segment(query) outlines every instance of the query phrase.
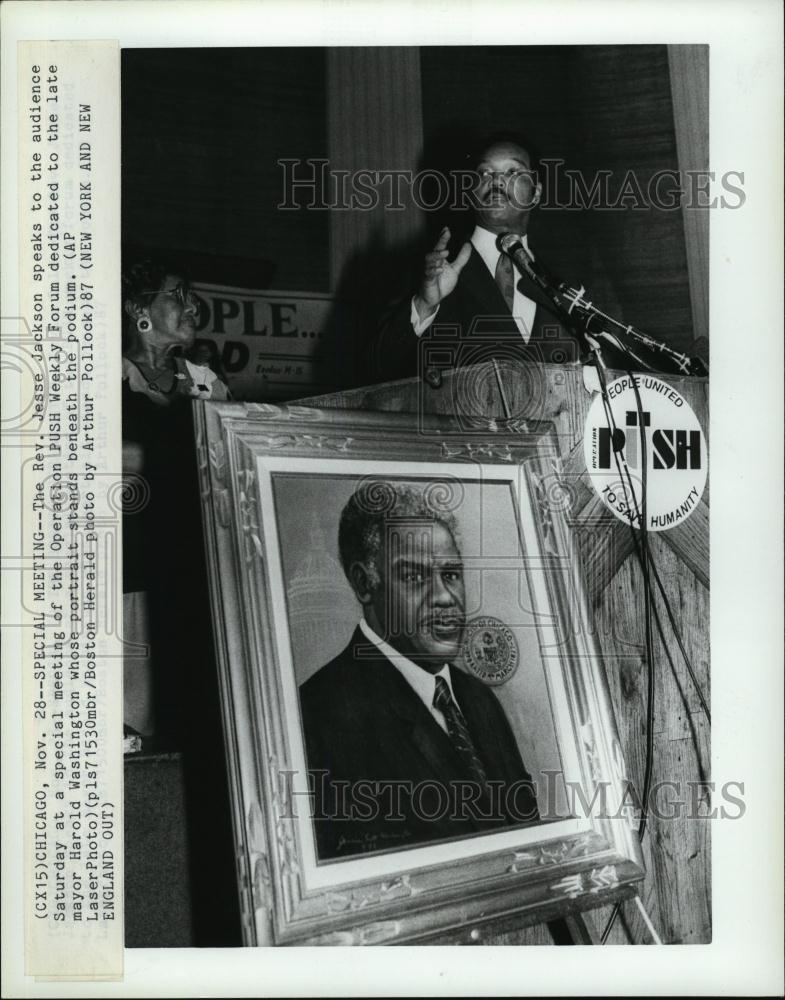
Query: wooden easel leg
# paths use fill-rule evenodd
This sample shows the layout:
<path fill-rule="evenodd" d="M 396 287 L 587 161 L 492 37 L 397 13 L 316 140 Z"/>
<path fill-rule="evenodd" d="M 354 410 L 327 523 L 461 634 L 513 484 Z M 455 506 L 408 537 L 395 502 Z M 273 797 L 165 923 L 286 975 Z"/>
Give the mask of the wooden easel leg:
<path fill-rule="evenodd" d="M 593 923 L 589 914 L 580 913 L 564 919 L 574 937 L 574 944 L 591 945 L 600 945 L 601 941 L 598 933 Z"/>
<path fill-rule="evenodd" d="M 600 945 L 601 942 L 588 914 L 578 914 L 550 921 L 547 924 L 555 945 Z"/>

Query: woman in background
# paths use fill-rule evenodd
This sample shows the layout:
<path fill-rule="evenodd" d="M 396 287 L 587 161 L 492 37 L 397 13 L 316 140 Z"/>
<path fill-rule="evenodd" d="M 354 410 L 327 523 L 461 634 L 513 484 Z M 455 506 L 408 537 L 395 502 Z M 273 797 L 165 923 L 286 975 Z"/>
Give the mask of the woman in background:
<path fill-rule="evenodd" d="M 124 274 L 125 331 L 122 364 L 123 466 L 125 490 L 123 519 L 124 719 L 130 749 L 182 749 L 183 732 L 188 723 L 185 669 L 197 678 L 196 661 L 210 652 L 201 520 L 191 407 L 191 399 L 228 400 L 228 387 L 208 366 L 188 360 L 195 338 L 199 307 L 197 298 L 178 270 L 148 259 L 133 264 Z"/>
<path fill-rule="evenodd" d="M 132 266 L 124 276 L 125 312 L 128 318 L 126 340 L 123 352 L 123 380 L 133 392 L 141 392 L 158 406 L 170 406 L 182 397 L 224 400 L 228 398 L 228 389 L 206 363 L 197 364 L 187 359 L 193 348 L 199 309 L 198 301 L 187 281 L 164 265 L 145 260 Z"/>
<path fill-rule="evenodd" d="M 123 532 L 123 649 L 125 748 L 131 752 L 127 767 L 140 768 L 148 781 L 145 804 L 161 794 L 160 816 L 172 825 L 173 843 L 184 833 L 189 869 L 189 916 L 194 944 L 228 945 L 238 943 L 240 937 L 220 701 L 214 655 L 191 400 L 228 400 L 227 386 L 206 364 L 196 362 L 192 354 L 199 310 L 198 301 L 180 269 L 144 259 L 124 273 L 124 340 L 122 366 L 123 467 L 124 477 Z M 137 822 L 126 835 L 146 837 L 144 813 L 135 802 L 127 803 Z M 126 794 L 139 786 L 138 778 L 126 786 Z M 166 864 L 166 856 L 152 860 L 151 865 Z"/>
<path fill-rule="evenodd" d="M 147 260 L 134 264 L 124 275 L 125 336 L 122 363 L 123 460 L 124 468 L 123 553 L 124 605 L 123 648 L 125 747 L 130 752 L 127 768 L 139 768 L 136 780 L 126 785 L 126 796 L 139 786 L 140 773 L 148 780 L 142 802 L 125 800 L 136 821 L 125 833 L 146 840 L 144 809 L 161 794 L 159 823 L 171 823 L 173 844 L 184 834 L 190 875 L 188 917 L 194 944 L 229 945 L 240 941 L 239 918 L 218 678 L 215 666 L 191 400 L 228 400 L 227 385 L 205 364 L 196 362 L 192 353 L 198 317 L 198 301 L 179 269 Z M 152 870 L 168 861 L 165 855 L 151 859 Z M 128 891 L 139 892 L 131 871 Z M 155 897 L 153 884 L 145 890 Z"/>

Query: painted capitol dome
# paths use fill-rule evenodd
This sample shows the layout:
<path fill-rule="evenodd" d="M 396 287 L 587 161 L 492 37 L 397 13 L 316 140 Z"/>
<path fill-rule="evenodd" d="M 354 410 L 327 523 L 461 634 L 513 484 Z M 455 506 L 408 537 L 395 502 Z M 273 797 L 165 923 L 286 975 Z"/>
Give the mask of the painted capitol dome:
<path fill-rule="evenodd" d="M 325 623 L 333 623 L 336 607 L 336 584 L 343 580 L 343 571 L 339 561 L 329 553 L 326 534 L 315 516 L 311 523 L 304 555 L 296 566 L 287 587 L 287 600 L 292 634 L 297 636 L 298 643 L 305 647 L 324 645 Z"/>

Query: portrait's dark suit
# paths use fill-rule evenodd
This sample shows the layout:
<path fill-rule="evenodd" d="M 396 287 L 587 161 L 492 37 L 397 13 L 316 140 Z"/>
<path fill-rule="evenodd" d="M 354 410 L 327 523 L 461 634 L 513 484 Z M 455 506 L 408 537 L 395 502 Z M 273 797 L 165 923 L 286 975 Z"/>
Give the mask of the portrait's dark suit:
<path fill-rule="evenodd" d="M 357 629 L 345 650 L 306 681 L 299 690 L 308 766 L 314 782 L 317 850 L 320 860 L 485 832 L 515 823 L 536 822 L 538 817 L 535 797 L 510 726 L 495 695 L 483 683 L 452 666 L 450 672 L 454 693 L 490 783 L 496 780 L 505 791 L 518 782 L 514 795 L 497 795 L 500 805 L 493 818 L 483 819 L 477 810 L 462 808 L 455 817 L 450 796 L 472 781 L 448 737 L 395 666 Z M 342 782 L 348 783 L 349 793 L 340 793 Z"/>
<path fill-rule="evenodd" d="M 414 333 L 411 322 L 411 296 L 401 300 L 388 312 L 369 351 L 369 376 L 376 380 L 390 380 L 421 374 L 419 359 L 438 343 L 440 356 L 447 350 L 454 352 L 456 367 L 486 361 L 495 356 L 520 358 L 524 362 L 562 363 L 580 360 L 583 348 L 574 334 L 562 323 L 547 295 L 525 275 L 516 275 L 519 290 L 536 303 L 533 329 L 528 343 L 524 341 L 501 292 L 479 253 L 472 247 L 471 255 L 460 274 L 455 288 L 441 303 L 431 327 L 418 338 Z M 455 327 L 452 340 L 436 334 L 434 329 Z M 452 260 L 460 246 L 453 246 L 449 255 Z"/>

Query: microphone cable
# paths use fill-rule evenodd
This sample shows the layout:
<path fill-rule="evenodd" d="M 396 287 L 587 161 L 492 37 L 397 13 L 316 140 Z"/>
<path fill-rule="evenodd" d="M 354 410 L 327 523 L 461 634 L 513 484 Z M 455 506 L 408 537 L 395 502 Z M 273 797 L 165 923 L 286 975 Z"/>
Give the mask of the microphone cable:
<path fill-rule="evenodd" d="M 536 278 L 571 324 L 574 332 L 580 337 L 592 336 L 591 323 L 602 315 L 586 315 L 578 308 L 575 315 L 560 302 L 560 296 L 566 284 L 556 278 L 539 256 L 536 261 L 518 240 L 518 246 L 511 240 L 504 236 L 501 241 L 502 247 L 507 246 L 506 252 L 511 256 L 520 249 L 529 265 L 533 278 Z M 648 550 L 648 538 L 644 536 L 647 565 L 643 574 L 651 573 L 659 591 L 673 634 L 683 658 L 689 676 L 708 721 L 711 725 L 711 715 L 709 706 L 683 642 L 682 637 L 655 563 Z M 629 353 L 650 372 L 655 370 L 612 335 L 607 334 L 622 352 Z M 629 377 L 636 396 L 640 422 L 642 406 L 636 381 L 628 369 L 625 373 Z M 608 403 L 604 398 L 607 419 L 612 435 L 616 429 Z M 667 650 L 663 631 L 655 608 L 655 618 L 663 647 Z M 627 478 L 631 495 L 636 500 L 628 469 Z M 641 425 L 641 442 L 645 443 L 644 429 Z M 614 451 L 620 478 L 622 474 L 618 466 L 618 455 Z M 647 470 L 644 465 L 644 491 Z M 637 539 L 633 534 L 637 551 Z"/>
<path fill-rule="evenodd" d="M 689 675 L 708 722 L 711 727 L 711 715 L 710 708 L 686 649 L 669 600 L 665 591 L 655 560 L 648 547 L 648 534 L 645 538 L 646 546 L 647 568 L 642 571 L 652 575 L 656 584 L 672 630 Z M 653 606 L 653 611 L 659 635 L 675 677 L 679 681 L 675 669 L 657 610 Z M 641 518 L 637 505 L 637 500 L 628 467 L 625 462 L 625 473 L 629 491 L 635 507 L 636 518 Z M 642 420 L 642 406 L 638 388 L 632 372 L 626 371 L 635 392 L 639 423 Z M 612 435 L 616 432 L 617 427 L 608 403 L 604 398 L 603 402 L 607 421 Z M 634 547 L 640 562 L 642 558 L 638 540 L 630 521 Z M 617 453 L 614 448 L 614 458 L 620 479 L 622 474 Z M 644 466 L 643 473 L 643 490 L 645 495 L 647 470 Z M 645 444 L 645 432 L 641 425 L 642 451 Z M 685 706 L 689 711 L 689 707 L 685 700 Z"/>
<path fill-rule="evenodd" d="M 578 308 L 575 315 L 561 303 L 561 294 L 566 284 L 556 277 L 539 257 L 535 259 L 515 234 L 505 234 L 498 240 L 499 246 L 550 298 L 562 318 L 579 338 L 584 340 L 592 335 L 591 322 L 598 319 L 605 314 L 586 315 Z M 686 650 L 671 607 L 655 563 L 649 552 L 648 537 L 645 530 L 642 534 L 642 543 L 645 550 L 645 563 L 641 562 L 646 587 L 650 587 L 649 573 L 653 575 L 688 673 L 710 725 L 711 715 L 709 706 Z M 631 355 L 648 370 L 653 371 L 651 367 L 629 348 L 619 342 L 615 336 L 605 333 L 621 350 Z M 642 422 L 642 405 L 636 381 L 629 370 L 625 372 L 630 379 L 636 398 L 640 421 Z M 616 429 L 608 401 L 604 398 L 606 416 L 612 435 Z M 655 616 L 658 630 L 663 646 L 667 651 L 663 630 L 655 609 Z M 635 502 L 635 494 L 627 467 L 627 478 L 631 495 Z M 644 504 L 645 498 L 647 469 L 644 463 L 643 474 Z M 641 422 L 641 443 L 645 446 L 645 433 Z M 622 477 L 617 454 L 614 450 L 619 476 Z M 668 656 L 675 676 L 675 666 Z M 634 542 L 637 550 L 637 541 L 633 531 Z M 600 384 L 604 389 L 604 379 Z"/>
<path fill-rule="evenodd" d="M 624 465 L 636 518 L 640 527 L 640 549 L 631 520 L 630 526 L 643 574 L 644 587 L 645 641 L 647 672 L 646 744 L 644 776 L 641 800 L 641 816 L 638 829 L 638 838 L 641 843 L 646 833 L 654 754 L 653 742 L 655 685 L 653 642 L 651 623 L 652 598 L 649 568 L 650 561 L 647 518 L 647 448 L 642 403 L 636 381 L 631 372 L 627 372 L 635 393 L 641 439 L 642 493 L 640 509 L 625 459 Z M 616 435 L 617 428 L 608 397 L 604 375 L 598 367 L 603 405 L 611 436 L 611 441 L 617 440 Z M 621 908 L 621 902 L 616 902 L 601 936 L 601 943 L 605 944 Z M 622 472 L 618 449 L 613 446 L 614 459 L 622 487 L 624 476 Z"/>
<path fill-rule="evenodd" d="M 662 582 L 650 549 L 646 510 L 648 465 L 646 439 L 642 403 L 636 380 L 631 371 L 626 371 L 635 394 L 641 438 L 642 490 L 642 509 L 639 508 L 628 465 L 625 460 L 623 473 L 618 450 L 614 449 L 614 459 L 620 479 L 626 478 L 636 518 L 641 526 L 639 539 L 630 520 L 630 526 L 634 548 L 642 569 L 644 585 L 646 651 L 648 667 L 647 700 L 646 750 L 641 817 L 638 832 L 639 841 L 643 842 L 648 820 L 648 806 L 653 768 L 653 736 L 655 684 L 651 618 L 653 614 L 659 636 L 670 667 L 689 715 L 689 707 L 684 696 L 659 615 L 652 599 L 651 576 L 655 579 L 673 631 L 689 674 L 710 725 L 711 717 L 709 708 L 686 651 Z M 604 410 L 613 441 L 617 427 L 605 390 L 604 377 L 601 373 L 600 381 Z M 619 901 L 614 907 L 601 936 L 601 943 L 605 944 L 622 905 Z"/>
<path fill-rule="evenodd" d="M 626 370 L 635 395 L 641 439 L 642 489 L 640 509 L 626 460 L 623 474 L 618 450 L 613 447 L 614 459 L 623 491 L 628 492 L 623 483 L 626 478 L 633 508 L 639 527 L 639 538 L 631 519 L 629 524 L 633 540 L 633 546 L 641 566 L 644 586 L 645 640 L 647 675 L 646 721 L 646 751 L 638 839 L 642 843 L 645 837 L 648 822 L 654 755 L 655 679 L 652 622 L 654 616 L 660 639 L 676 683 L 689 714 L 689 710 L 664 633 L 661 621 L 653 602 L 652 581 L 654 577 L 672 629 L 690 677 L 710 726 L 711 722 L 710 710 L 685 648 L 663 585 L 650 551 L 647 512 L 648 456 L 642 402 L 637 382 L 631 371 Z M 526 272 L 546 293 L 571 327 L 578 333 L 579 320 L 561 304 L 558 292 L 551 285 L 552 278 L 536 273 L 529 255 L 521 243 L 516 246 L 510 235 L 501 239 L 502 251 L 508 253 L 517 264 L 515 252 L 520 250 L 521 264 Z M 612 441 L 616 440 L 617 428 L 608 397 L 601 359 L 597 357 L 597 363 L 603 406 Z M 601 943 L 605 944 L 621 908 L 621 902 L 616 902 L 601 936 Z M 582 317 L 583 336 L 591 336 L 590 325 L 592 317 Z"/>

